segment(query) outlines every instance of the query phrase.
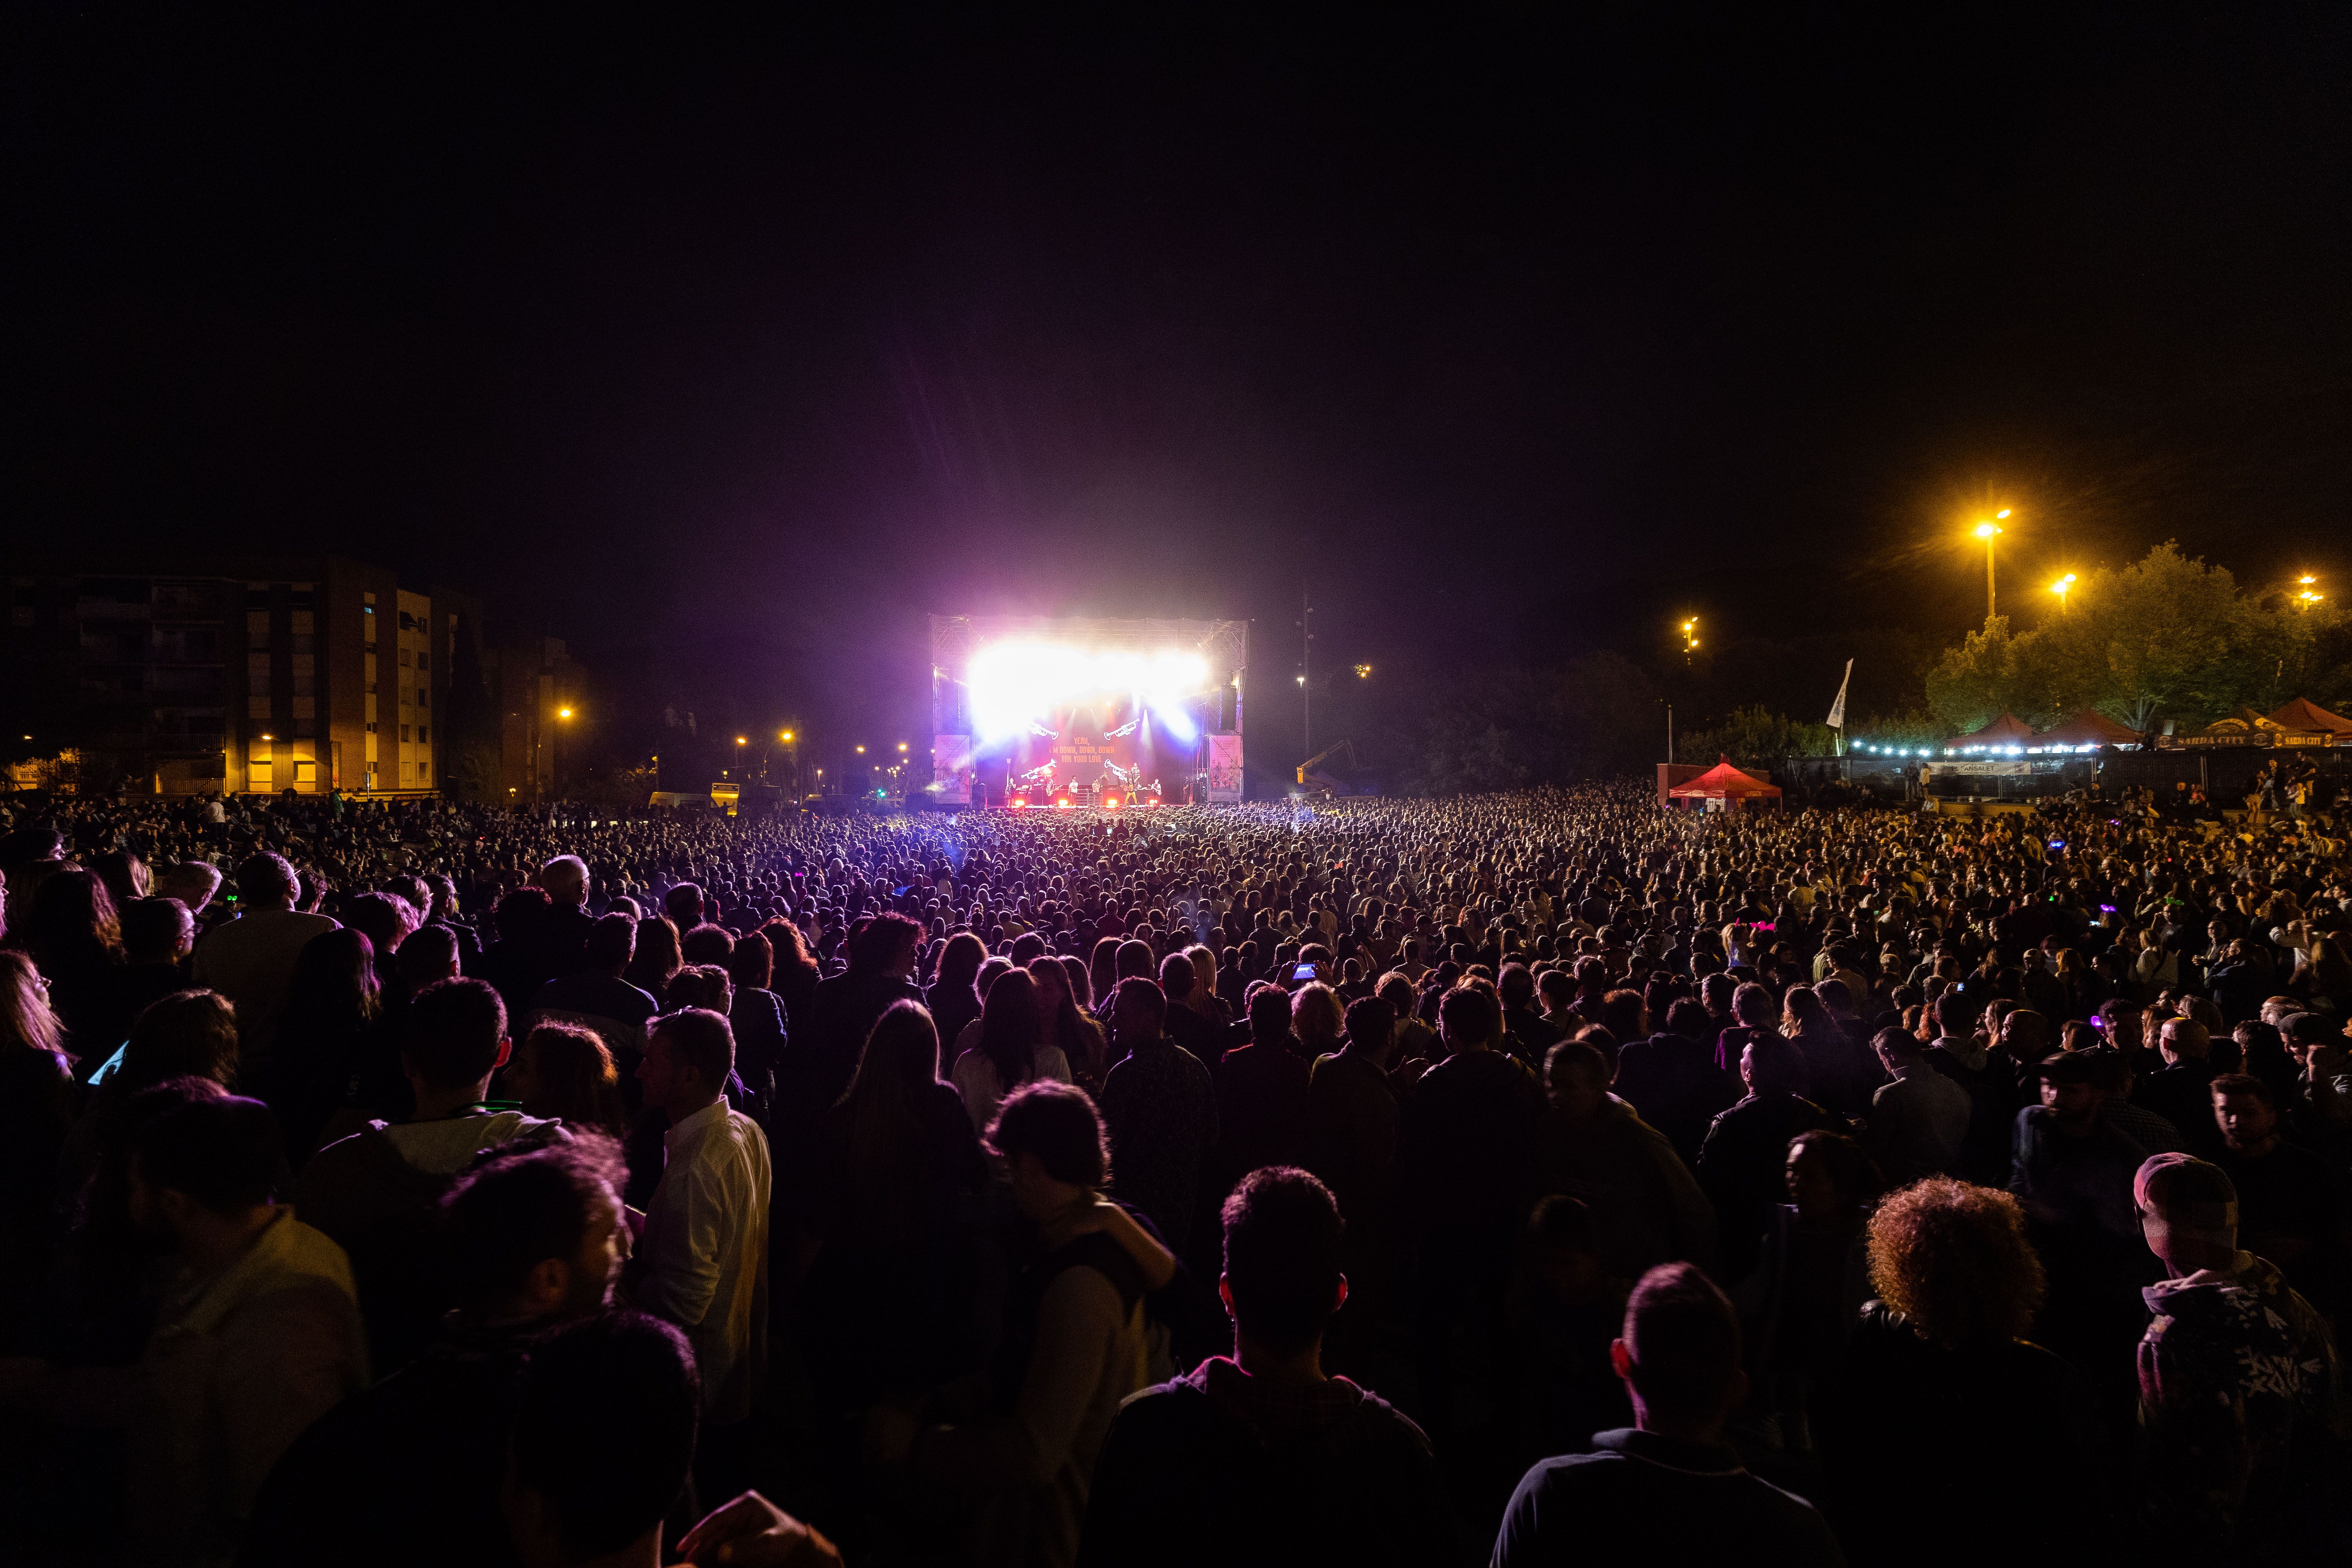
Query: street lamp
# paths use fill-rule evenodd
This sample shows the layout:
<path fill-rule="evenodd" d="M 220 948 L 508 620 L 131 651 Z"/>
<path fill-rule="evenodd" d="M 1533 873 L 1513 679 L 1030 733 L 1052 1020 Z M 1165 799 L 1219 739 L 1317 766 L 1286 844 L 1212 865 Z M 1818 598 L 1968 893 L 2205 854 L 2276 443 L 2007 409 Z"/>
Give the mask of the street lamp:
<path fill-rule="evenodd" d="M 2299 576 L 2298 583 L 2301 590 L 2294 598 L 2298 610 L 2306 610 L 2313 605 L 2323 601 L 2325 596 L 2315 591 L 2315 585 L 2317 581 L 2315 576 L 2307 574 Z"/>
<path fill-rule="evenodd" d="M 1360 679 L 1367 679 L 1372 671 L 1372 667 L 1369 664 L 1359 664 L 1353 668 Z"/>
<path fill-rule="evenodd" d="M 551 779 L 557 799 L 563 797 L 561 784 L 561 745 L 562 721 L 569 721 L 573 716 L 573 710 L 568 706 L 559 706 L 556 714 L 559 723 L 551 735 L 550 770 Z"/>
<path fill-rule="evenodd" d="M 1994 540 L 2004 531 L 1994 521 L 1989 520 L 1979 522 L 1974 531 L 1975 536 L 1985 542 L 1987 552 L 1988 623 L 1996 613 L 1994 565 Z M 1995 519 L 2007 519 L 2011 514 L 2011 509 L 2002 509 L 1995 514 Z"/>
<path fill-rule="evenodd" d="M 2071 587 L 2077 581 L 2076 574 L 2069 573 L 2052 584 L 2052 591 L 2060 597 L 2063 616 L 2067 606 L 2067 595 Z"/>

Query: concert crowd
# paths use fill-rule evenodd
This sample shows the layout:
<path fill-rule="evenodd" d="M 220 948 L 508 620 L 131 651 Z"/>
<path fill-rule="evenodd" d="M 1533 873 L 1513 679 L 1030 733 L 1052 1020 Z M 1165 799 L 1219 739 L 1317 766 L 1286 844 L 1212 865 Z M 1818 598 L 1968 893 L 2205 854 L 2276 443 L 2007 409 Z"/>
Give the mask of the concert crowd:
<path fill-rule="evenodd" d="M 1846 804 L 1694 816 L 1618 784 L 1449 800 L 765 817 L 324 799 L 0 797 L 0 1529 L 11 1561 L 47 1563 L 1441 1564 L 2352 1563 L 2352 1421 L 2336 1340 L 2352 1301 L 2352 879 L 2339 814 L 2260 808 L 2227 816 L 2093 793 L 2024 814 L 1967 819 Z"/>

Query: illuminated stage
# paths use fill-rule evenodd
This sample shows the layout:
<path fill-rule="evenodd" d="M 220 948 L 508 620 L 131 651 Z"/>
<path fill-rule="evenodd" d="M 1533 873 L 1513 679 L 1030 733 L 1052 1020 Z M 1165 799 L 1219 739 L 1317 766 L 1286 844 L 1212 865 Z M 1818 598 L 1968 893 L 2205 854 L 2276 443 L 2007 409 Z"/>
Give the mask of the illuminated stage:
<path fill-rule="evenodd" d="M 1056 809 L 1112 809 L 1243 798 L 1243 703 L 1247 665 L 1247 623 L 1239 621 L 932 616 L 933 777 L 928 792 L 940 804 Z"/>

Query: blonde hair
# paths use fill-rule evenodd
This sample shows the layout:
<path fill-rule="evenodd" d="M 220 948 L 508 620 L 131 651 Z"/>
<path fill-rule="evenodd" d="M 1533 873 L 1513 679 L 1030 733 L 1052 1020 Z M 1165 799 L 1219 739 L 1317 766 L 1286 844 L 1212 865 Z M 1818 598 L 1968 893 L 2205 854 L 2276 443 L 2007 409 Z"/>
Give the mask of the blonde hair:
<path fill-rule="evenodd" d="M 63 1053 L 63 1029 L 46 995 L 38 970 L 30 956 L 16 951 L 0 951 L 0 1047 L 9 1043 L 35 1049 Z"/>

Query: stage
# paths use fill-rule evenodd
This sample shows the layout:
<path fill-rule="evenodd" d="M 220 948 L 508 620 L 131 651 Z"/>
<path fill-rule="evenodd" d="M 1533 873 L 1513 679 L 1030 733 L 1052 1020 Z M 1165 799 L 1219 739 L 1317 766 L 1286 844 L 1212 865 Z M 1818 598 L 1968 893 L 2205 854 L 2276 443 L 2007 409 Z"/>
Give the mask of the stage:
<path fill-rule="evenodd" d="M 1247 676 L 1247 622 L 935 616 L 931 617 L 933 720 L 932 779 L 926 792 L 938 805 L 1112 810 L 1243 798 L 1243 711 Z"/>

